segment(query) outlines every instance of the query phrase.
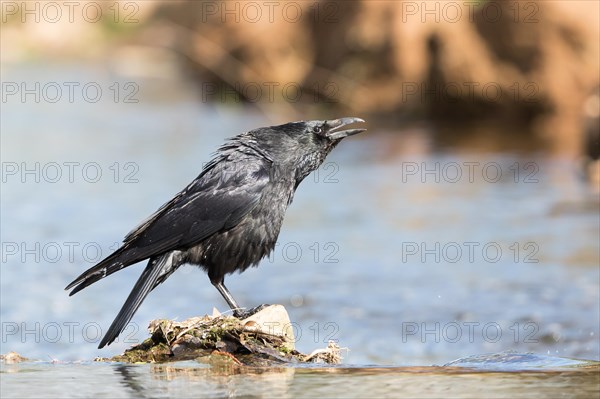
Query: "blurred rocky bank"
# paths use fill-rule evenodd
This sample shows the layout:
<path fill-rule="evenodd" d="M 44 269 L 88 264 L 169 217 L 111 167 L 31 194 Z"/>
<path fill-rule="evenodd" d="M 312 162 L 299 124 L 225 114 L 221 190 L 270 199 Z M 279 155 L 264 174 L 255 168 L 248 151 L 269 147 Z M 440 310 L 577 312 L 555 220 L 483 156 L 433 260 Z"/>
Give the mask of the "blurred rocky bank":
<path fill-rule="evenodd" d="M 520 148 L 544 149 L 567 156 L 578 156 L 598 145 L 599 83 L 599 2 L 593 1 L 378 1 L 345 1 L 254 2 L 226 1 L 136 2 L 133 11 L 124 6 L 118 23 L 111 22 L 110 2 L 101 3 L 109 22 L 96 25 L 110 32 L 111 46 L 117 45 L 122 50 L 110 53 L 126 60 L 131 53 L 150 46 L 169 53 L 198 84 L 198 89 L 204 101 L 251 104 L 265 111 L 294 115 L 358 115 L 394 125 L 406 121 L 426 121 L 436 127 L 440 140 L 454 143 L 499 140 L 489 137 L 481 138 L 468 127 L 480 125 L 521 142 Z M 69 44 L 92 46 L 81 32 L 53 36 L 19 25 L 15 31 L 29 29 L 34 41 L 42 34 L 45 51 L 69 48 Z M 137 23 L 126 25 L 124 15 L 133 12 Z M 156 52 L 150 52 L 149 63 L 160 62 Z M 10 20 L 2 29 L 14 27 Z M 73 32 L 76 26 L 65 27 Z"/>

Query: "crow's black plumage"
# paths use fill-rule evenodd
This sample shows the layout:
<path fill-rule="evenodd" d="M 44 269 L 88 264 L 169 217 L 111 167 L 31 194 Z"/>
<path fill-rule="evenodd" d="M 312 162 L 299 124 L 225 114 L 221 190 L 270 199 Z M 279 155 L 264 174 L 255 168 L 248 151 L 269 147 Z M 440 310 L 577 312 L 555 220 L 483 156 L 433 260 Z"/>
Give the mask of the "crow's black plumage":
<path fill-rule="evenodd" d="M 245 315 L 223 283 L 225 275 L 252 267 L 273 250 L 287 209 L 300 182 L 323 162 L 327 154 L 345 137 L 361 132 L 365 129 L 340 130 L 345 126 L 364 120 L 357 118 L 344 118 L 327 121 L 303 121 L 256 129 L 234 137 L 224 144 L 195 180 L 126 236 L 122 246 L 112 254 L 79 276 L 65 288 L 73 294 L 109 275 L 142 260 L 150 259 L 118 315 L 100 343 L 99 348 L 111 343 L 122 331 L 149 292 L 164 281 L 180 266 L 186 263 L 200 266 L 207 272 L 211 282 L 219 291 L 238 317 Z"/>

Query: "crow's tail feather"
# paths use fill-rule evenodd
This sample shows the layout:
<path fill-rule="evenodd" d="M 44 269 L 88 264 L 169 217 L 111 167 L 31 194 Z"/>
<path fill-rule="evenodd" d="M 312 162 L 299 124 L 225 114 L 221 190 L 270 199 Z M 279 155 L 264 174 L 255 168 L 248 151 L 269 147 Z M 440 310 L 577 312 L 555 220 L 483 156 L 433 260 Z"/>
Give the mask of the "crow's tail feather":
<path fill-rule="evenodd" d="M 68 295 L 71 296 L 92 284 L 124 268 L 140 261 L 148 257 L 149 256 L 142 257 L 137 254 L 135 249 L 133 249 L 122 247 L 96 265 L 84 272 L 69 284 L 65 289 L 66 290 L 74 288 Z"/>
<path fill-rule="evenodd" d="M 122 308 L 98 346 L 99 349 L 113 342 L 126 326 L 133 316 L 147 295 L 169 275 L 174 271 L 173 258 L 173 253 L 168 253 L 159 257 L 151 258 L 148 264 L 144 270 Z"/>

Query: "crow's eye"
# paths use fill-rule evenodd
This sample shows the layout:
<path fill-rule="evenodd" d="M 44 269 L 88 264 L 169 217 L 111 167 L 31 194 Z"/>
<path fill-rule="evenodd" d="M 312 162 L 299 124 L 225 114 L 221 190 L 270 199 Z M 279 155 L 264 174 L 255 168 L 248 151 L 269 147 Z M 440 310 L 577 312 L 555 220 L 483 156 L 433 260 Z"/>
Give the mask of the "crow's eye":
<path fill-rule="evenodd" d="M 322 132 L 322 128 L 318 126 L 313 128 L 313 132 L 318 134 Z"/>

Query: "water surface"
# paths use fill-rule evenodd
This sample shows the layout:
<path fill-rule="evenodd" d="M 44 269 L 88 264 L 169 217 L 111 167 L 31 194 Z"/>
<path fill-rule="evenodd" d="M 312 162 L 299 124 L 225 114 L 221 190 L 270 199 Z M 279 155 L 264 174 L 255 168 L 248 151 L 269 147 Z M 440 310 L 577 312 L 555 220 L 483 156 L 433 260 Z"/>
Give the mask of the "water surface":
<path fill-rule="evenodd" d="M 242 275 L 229 276 L 226 284 L 241 304 L 280 303 L 287 307 L 296 329 L 297 348 L 307 353 L 335 338 L 345 349 L 345 365 L 442 365 L 460 357 L 511 350 L 600 361 L 600 326 L 599 215 L 596 197 L 585 184 L 575 163 L 531 153 L 483 153 L 454 148 L 432 150 L 427 129 L 401 127 L 383 130 L 373 123 L 365 137 L 353 137 L 340 144 L 320 170 L 300 185 L 272 257 Z M 11 98 L 2 104 L 2 168 L 17 166 L 17 173 L 3 168 L 2 197 L 2 257 L 1 278 L 2 354 L 12 350 L 32 359 L 70 361 L 112 356 L 145 338 L 148 321 L 158 318 L 182 319 L 227 307 L 204 273 L 194 267 L 184 267 L 148 297 L 118 342 L 100 351 L 95 347 L 124 302 L 143 266 L 133 266 L 70 298 L 62 289 L 76 276 L 114 249 L 125 234 L 193 179 L 218 145 L 236 133 L 273 122 L 251 111 L 201 103 L 193 88 L 177 81 L 139 80 L 138 103 L 115 102 L 108 94 L 95 104 L 84 101 L 38 102 Z M 102 67 L 77 65 L 52 68 L 3 67 L 2 81 L 96 81 L 110 94 L 110 85 L 131 80 Z M 116 380 L 123 378 L 117 368 L 88 364 L 73 371 L 73 366 L 41 366 L 48 374 L 60 369 L 84 377 L 88 368 Z M 293 397 L 295 380 L 314 386 L 308 393 L 316 395 L 323 374 L 289 369 Z M 135 375 L 139 371 L 166 396 L 173 387 L 159 388 L 164 373 L 147 372 L 169 366 L 126 367 Z M 470 374 L 461 379 L 456 376 L 436 376 L 446 383 L 505 380 L 513 377 Z M 403 390 L 424 376 L 399 373 Z M 545 375 L 533 375 L 530 382 L 544 381 Z M 355 381 L 380 378 L 367 373 Z M 19 370 L 17 379 L 31 376 Z M 350 371 L 339 378 L 356 377 Z"/>

